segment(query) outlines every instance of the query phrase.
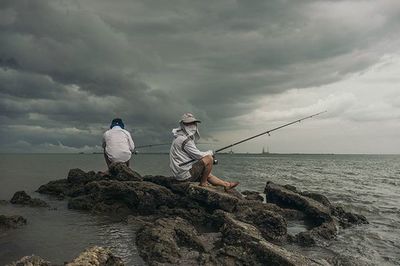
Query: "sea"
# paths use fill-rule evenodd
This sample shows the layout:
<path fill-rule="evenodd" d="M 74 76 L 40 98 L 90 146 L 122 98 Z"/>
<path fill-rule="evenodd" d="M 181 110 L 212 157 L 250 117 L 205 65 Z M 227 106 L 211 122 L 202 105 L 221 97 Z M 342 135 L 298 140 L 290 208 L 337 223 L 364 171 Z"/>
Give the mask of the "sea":
<path fill-rule="evenodd" d="M 337 237 L 316 247 L 304 248 L 290 246 L 286 247 L 313 258 L 335 257 L 352 258 L 352 264 L 383 265 L 400 265 L 400 155 L 272 154 L 221 154 L 218 158 L 220 163 L 214 166 L 213 173 L 226 180 L 240 182 L 239 191 L 250 190 L 263 193 L 267 181 L 295 186 L 299 189 L 324 194 L 333 203 L 343 206 L 346 210 L 366 216 L 370 224 L 341 229 Z M 29 221 L 26 226 L 0 233 L 0 265 L 5 265 L 24 256 L 34 254 L 59 265 L 74 258 L 86 248 L 95 245 L 108 247 L 128 265 L 144 265 L 135 245 L 135 233 L 139 226 L 121 221 L 109 216 L 95 215 L 85 212 L 67 209 L 67 201 L 59 201 L 35 192 L 39 186 L 53 180 L 65 178 L 71 168 L 80 168 L 86 171 L 104 171 L 106 167 L 102 154 L 0 154 L 0 200 L 10 200 L 16 191 L 24 190 L 33 197 L 44 199 L 50 204 L 51 208 L 34 208 L 0 203 L 0 214 L 11 215 L 21 215 Z M 143 175 L 170 175 L 168 154 L 142 154 L 132 156 L 131 167 Z M 289 224 L 289 231 L 295 233 L 305 229 L 301 224 Z"/>

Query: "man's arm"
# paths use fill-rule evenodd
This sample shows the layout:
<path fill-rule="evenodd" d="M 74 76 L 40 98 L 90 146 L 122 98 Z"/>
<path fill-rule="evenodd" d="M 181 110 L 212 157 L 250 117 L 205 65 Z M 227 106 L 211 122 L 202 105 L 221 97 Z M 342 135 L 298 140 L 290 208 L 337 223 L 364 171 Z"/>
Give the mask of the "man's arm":
<path fill-rule="evenodd" d="M 196 146 L 193 140 L 189 140 L 183 148 L 184 150 L 191 158 L 199 160 L 204 157 L 208 155 L 213 155 L 213 152 L 210 150 L 205 152 L 201 152 Z"/>

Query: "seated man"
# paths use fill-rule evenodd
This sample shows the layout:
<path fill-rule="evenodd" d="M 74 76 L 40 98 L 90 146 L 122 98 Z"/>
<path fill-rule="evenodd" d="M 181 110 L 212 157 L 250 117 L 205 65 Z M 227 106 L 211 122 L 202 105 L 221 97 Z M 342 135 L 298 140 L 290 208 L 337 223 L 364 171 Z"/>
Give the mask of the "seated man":
<path fill-rule="evenodd" d="M 111 163 L 118 162 L 125 163 L 129 168 L 129 162 L 131 155 L 134 150 L 135 146 L 130 133 L 124 129 L 124 124 L 121 118 L 116 118 L 111 121 L 110 129 L 105 132 L 103 136 L 103 143 L 104 155 L 108 168 Z"/>
<path fill-rule="evenodd" d="M 170 150 L 170 166 L 176 179 L 180 181 L 187 181 L 194 182 L 199 181 L 201 186 L 207 186 L 208 182 L 216 186 L 223 186 L 227 190 L 234 188 L 240 183 L 236 182 L 226 182 L 211 174 L 213 163 L 213 151 L 202 152 L 196 147 L 196 143 L 200 137 L 197 124 L 201 122 L 194 117 L 192 113 L 185 113 L 180 121 L 180 127 L 172 130 L 174 137 Z M 183 164 L 193 159 L 197 160 L 187 164 Z"/>

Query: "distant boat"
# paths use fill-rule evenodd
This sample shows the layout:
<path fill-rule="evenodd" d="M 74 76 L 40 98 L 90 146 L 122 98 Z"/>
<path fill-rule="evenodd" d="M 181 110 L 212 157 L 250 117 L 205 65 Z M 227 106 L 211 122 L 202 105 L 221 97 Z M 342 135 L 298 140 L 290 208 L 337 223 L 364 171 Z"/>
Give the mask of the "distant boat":
<path fill-rule="evenodd" d="M 267 150 L 266 152 L 264 147 L 263 146 L 262 153 L 263 154 L 269 154 L 269 148 L 267 145 Z"/>
<path fill-rule="evenodd" d="M 233 149 L 232 151 L 232 147 L 229 152 L 229 154 L 234 154 Z"/>

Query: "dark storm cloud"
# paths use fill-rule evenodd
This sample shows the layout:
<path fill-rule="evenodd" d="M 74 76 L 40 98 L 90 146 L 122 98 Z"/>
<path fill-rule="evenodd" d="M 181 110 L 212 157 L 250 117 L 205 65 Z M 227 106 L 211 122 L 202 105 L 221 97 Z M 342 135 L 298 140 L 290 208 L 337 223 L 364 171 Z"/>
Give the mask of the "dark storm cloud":
<path fill-rule="evenodd" d="M 1 147 L 12 151 L 12 144 L 18 142 L 29 147 L 46 143 L 75 147 L 94 146 L 111 119 L 116 116 L 123 117 L 139 142 L 151 143 L 168 140 L 171 127 L 175 126 L 181 113 L 192 110 L 206 122 L 210 134 L 235 117 L 239 117 L 256 109 L 255 100 L 262 95 L 280 93 L 289 89 L 321 85 L 337 81 L 349 74 L 361 71 L 373 64 L 398 41 L 395 32 L 399 25 L 399 8 L 395 1 L 383 1 L 379 3 L 368 1 L 233 1 L 229 0 L 219 1 L 97 1 L 3 0 L 0 4 L 0 97 Z M 353 12 L 353 16 L 345 16 L 349 12 Z"/>

